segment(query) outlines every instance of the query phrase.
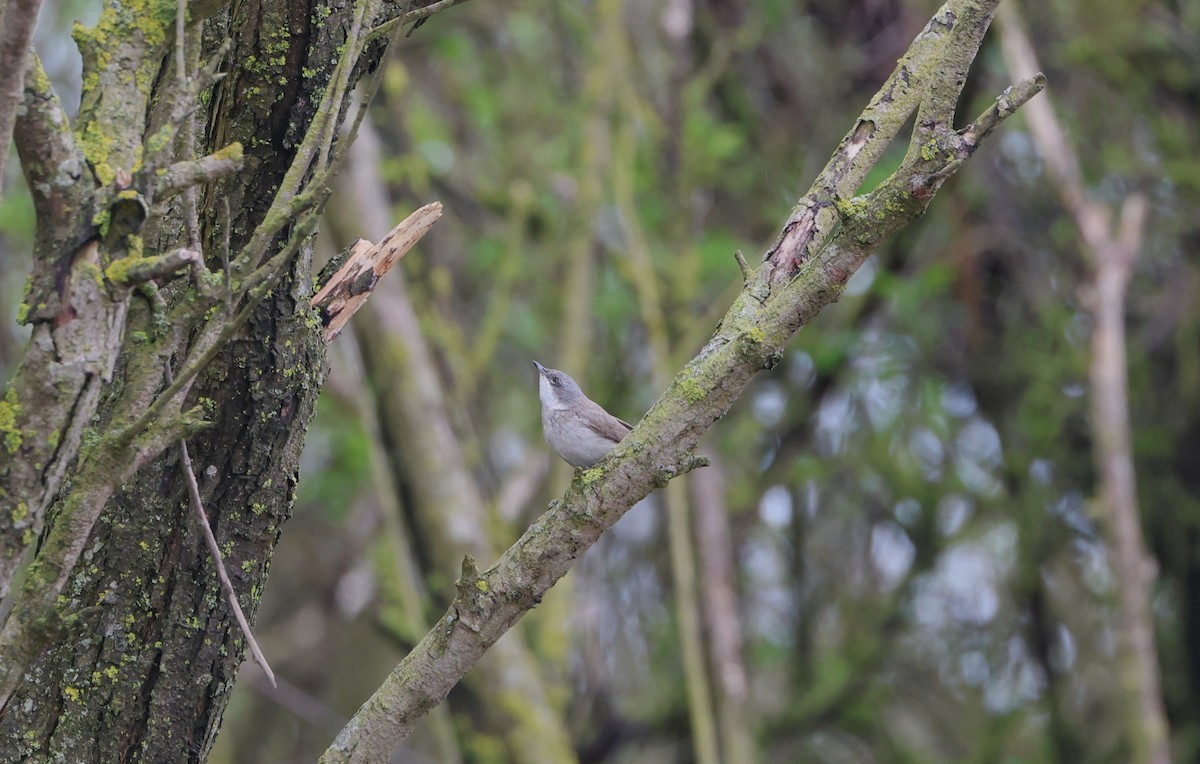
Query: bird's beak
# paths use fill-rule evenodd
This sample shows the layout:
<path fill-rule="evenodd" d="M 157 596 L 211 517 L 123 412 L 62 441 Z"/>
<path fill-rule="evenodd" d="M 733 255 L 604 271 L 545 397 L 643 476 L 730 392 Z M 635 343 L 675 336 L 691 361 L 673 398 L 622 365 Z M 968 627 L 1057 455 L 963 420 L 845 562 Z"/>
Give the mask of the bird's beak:
<path fill-rule="evenodd" d="M 536 361 L 533 361 L 533 363 L 537 369 L 540 375 L 546 375 L 546 368 Z"/>

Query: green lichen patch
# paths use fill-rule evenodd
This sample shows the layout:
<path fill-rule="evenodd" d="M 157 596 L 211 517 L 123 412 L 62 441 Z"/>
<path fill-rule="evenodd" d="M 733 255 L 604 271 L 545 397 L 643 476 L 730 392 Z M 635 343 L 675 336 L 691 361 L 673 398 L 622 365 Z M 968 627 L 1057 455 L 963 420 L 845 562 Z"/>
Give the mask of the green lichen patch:
<path fill-rule="evenodd" d="M 17 420 L 22 411 L 22 406 L 18 403 L 16 390 L 10 388 L 0 403 L 0 432 L 3 436 L 4 446 L 10 454 L 15 453 L 19 450 L 23 442 L 23 434 L 17 426 Z"/>
<path fill-rule="evenodd" d="M 109 162 L 109 157 L 113 147 L 114 139 L 104 133 L 96 121 L 89 121 L 83 131 L 77 137 L 78 144 L 85 158 L 92 169 L 101 185 L 107 186 L 115 180 L 116 172 Z"/>
<path fill-rule="evenodd" d="M 678 384 L 681 392 L 690 403 L 696 403 L 704 399 L 707 395 L 707 391 L 694 379 L 689 378 L 683 380 Z"/>
<path fill-rule="evenodd" d="M 239 142 L 234 142 L 212 154 L 214 158 L 220 160 L 242 161 L 244 157 L 243 152 L 243 145 Z"/>
<path fill-rule="evenodd" d="M 839 215 L 844 218 L 854 218 L 859 217 L 866 211 L 868 204 L 868 199 L 863 196 L 858 196 L 850 199 L 839 198 L 835 198 L 834 203 L 836 209 Z"/>
<path fill-rule="evenodd" d="M 126 287 L 132 280 L 131 273 L 146 262 L 146 258 L 137 256 L 131 252 L 130 256 L 119 258 L 110 263 L 104 271 L 104 276 L 108 282 Z M 132 239 L 136 239 L 140 241 L 140 237 L 128 237 Z"/>

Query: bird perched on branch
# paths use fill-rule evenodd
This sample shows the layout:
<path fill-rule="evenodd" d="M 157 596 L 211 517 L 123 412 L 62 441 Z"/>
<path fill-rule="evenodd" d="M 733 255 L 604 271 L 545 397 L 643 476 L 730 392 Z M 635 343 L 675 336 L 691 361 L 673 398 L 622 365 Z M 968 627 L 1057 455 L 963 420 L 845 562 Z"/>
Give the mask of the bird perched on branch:
<path fill-rule="evenodd" d="M 575 467 L 587 468 L 593 466 L 612 450 L 632 428 L 630 424 L 610 414 L 584 394 L 576 381 L 564 372 L 547 368 L 534 361 L 539 374 L 539 393 L 544 437 L 549 446 L 562 458 Z"/>

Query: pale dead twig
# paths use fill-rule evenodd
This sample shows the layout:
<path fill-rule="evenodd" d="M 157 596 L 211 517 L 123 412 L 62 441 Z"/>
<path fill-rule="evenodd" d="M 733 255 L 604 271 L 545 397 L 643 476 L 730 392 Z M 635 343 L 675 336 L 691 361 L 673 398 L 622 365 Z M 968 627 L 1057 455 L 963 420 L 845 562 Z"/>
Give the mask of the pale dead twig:
<path fill-rule="evenodd" d="M 187 483 L 190 504 L 198 520 L 209 551 L 213 559 L 220 583 L 254 659 L 263 670 L 273 687 L 278 687 L 274 673 L 262 652 L 241 607 L 221 555 L 219 547 L 203 506 L 196 478 L 185 439 L 181 439 L 179 443 L 182 469 Z M 168 365 L 166 374 L 168 385 L 172 382 L 172 374 Z"/>

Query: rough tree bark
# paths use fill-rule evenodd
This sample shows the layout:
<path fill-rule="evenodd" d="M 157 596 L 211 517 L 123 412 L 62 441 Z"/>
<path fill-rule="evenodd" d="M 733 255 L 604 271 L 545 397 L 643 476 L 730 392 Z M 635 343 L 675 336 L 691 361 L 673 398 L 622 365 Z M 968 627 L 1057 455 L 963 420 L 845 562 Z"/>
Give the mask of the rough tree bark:
<path fill-rule="evenodd" d="M 775 366 L 794 333 L 843 291 L 848 279 L 881 243 L 922 213 L 941 185 L 973 154 L 982 139 L 1045 86 L 1040 75 L 1008 88 L 984 114 L 962 129 L 954 129 L 954 113 L 968 71 L 999 0 L 949 0 L 926 26 L 785 222 L 781 234 L 756 271 L 741 261 L 745 286 L 705 347 L 675 378 L 638 425 L 603 462 L 577 476 L 566 493 L 490 569 L 481 572 L 471 557 L 464 559 L 457 596 L 446 613 L 367 701 L 322 757 L 322 761 L 384 761 L 424 714 L 441 702 L 468 669 L 570 569 L 576 559 L 634 503 L 673 478 L 704 464 L 692 453 L 702 434 L 727 411 L 758 371 Z M 865 196 L 850 198 L 915 109 L 916 123 L 902 166 Z"/>
<path fill-rule="evenodd" d="M 33 272 L 22 318 L 32 325 L 32 341 L 0 409 L 0 588 L 6 588 L 23 553 L 43 534 L 0 637 L 0 760 L 201 761 L 208 755 L 245 648 L 189 512 L 175 441 L 188 438 L 205 506 L 245 609 L 252 619 L 282 523 L 289 517 L 303 437 L 323 378 L 324 341 L 320 319 L 308 305 L 312 290 L 308 248 L 329 175 L 342 150 L 334 139 L 350 105 L 349 90 L 361 79 L 368 89 L 394 22 L 429 14 L 369 0 L 255 0 L 234 4 L 148 0 L 107 3 L 95 28 L 74 31 L 84 61 L 82 105 L 72 126 L 33 55 L 14 134 L 38 218 Z M 165 383 L 166 365 L 173 367 L 175 383 Z"/>

